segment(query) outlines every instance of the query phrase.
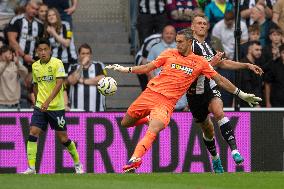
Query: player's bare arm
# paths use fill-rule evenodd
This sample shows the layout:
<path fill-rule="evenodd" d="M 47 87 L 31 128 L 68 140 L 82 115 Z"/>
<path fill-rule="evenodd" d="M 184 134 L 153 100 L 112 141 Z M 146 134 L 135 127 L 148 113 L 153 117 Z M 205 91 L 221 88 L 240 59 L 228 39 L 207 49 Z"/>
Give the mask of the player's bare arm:
<path fill-rule="evenodd" d="M 38 91 L 38 87 L 37 83 L 34 83 L 33 86 L 33 91 L 35 99 L 34 106 L 36 104 Z"/>
<path fill-rule="evenodd" d="M 151 62 L 145 65 L 141 65 L 132 67 L 125 67 L 117 64 L 106 66 L 107 69 L 113 69 L 113 70 L 125 73 L 130 73 L 141 74 L 148 73 L 153 70 L 157 68 L 153 62 Z"/>
<path fill-rule="evenodd" d="M 64 78 L 57 78 L 56 80 L 56 84 L 53 90 L 50 95 L 42 105 L 41 107 L 41 111 L 47 111 L 48 107 L 50 103 L 57 95 L 61 89 L 64 81 Z"/>
<path fill-rule="evenodd" d="M 252 105 L 256 105 L 260 104 L 258 102 L 263 100 L 261 98 L 257 97 L 253 94 L 248 94 L 244 92 L 239 89 L 227 79 L 219 74 L 217 74 L 211 78 L 217 83 L 217 85 L 221 87 L 227 91 L 238 96 L 240 98 L 245 101 L 252 107 L 254 106 Z"/>
<path fill-rule="evenodd" d="M 262 69 L 258 66 L 250 63 L 242 63 L 226 59 L 221 61 L 215 66 L 217 66 L 223 69 L 231 70 L 248 69 L 252 71 L 256 74 L 258 75 L 262 75 L 264 73 Z"/>

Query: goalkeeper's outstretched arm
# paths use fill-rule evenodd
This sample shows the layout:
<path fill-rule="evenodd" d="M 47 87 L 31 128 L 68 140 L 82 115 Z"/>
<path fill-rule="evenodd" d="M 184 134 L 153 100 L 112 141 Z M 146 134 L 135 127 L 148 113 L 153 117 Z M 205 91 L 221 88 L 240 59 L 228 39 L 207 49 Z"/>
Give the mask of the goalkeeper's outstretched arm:
<path fill-rule="evenodd" d="M 122 66 L 117 64 L 111 65 L 106 66 L 105 68 L 109 69 L 113 69 L 113 70 L 125 73 L 130 73 L 141 74 L 148 73 L 153 70 L 157 68 L 153 62 L 150 62 L 150 63 L 143 65 L 136 66 L 132 67 L 128 67 Z"/>
<path fill-rule="evenodd" d="M 257 97 L 253 94 L 248 94 L 244 92 L 239 89 L 227 79 L 219 74 L 217 74 L 211 78 L 217 83 L 217 85 L 221 87 L 227 91 L 233 94 L 238 96 L 240 98 L 245 101 L 252 107 L 254 106 L 252 105 L 256 105 L 260 104 L 258 102 L 263 100 L 261 98 Z"/>

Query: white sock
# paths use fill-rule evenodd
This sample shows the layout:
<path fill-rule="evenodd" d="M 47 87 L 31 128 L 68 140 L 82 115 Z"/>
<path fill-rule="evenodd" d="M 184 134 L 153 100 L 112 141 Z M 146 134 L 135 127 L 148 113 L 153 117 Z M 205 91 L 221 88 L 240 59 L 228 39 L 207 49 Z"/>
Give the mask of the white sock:
<path fill-rule="evenodd" d="M 239 151 L 238 150 L 234 150 L 230 153 L 233 155 L 235 155 L 237 152 L 239 155 Z"/>
<path fill-rule="evenodd" d="M 35 167 L 31 166 L 33 167 L 29 167 L 30 169 L 35 170 Z"/>
<path fill-rule="evenodd" d="M 129 161 L 135 160 L 137 158 L 135 157 L 131 157 Z"/>

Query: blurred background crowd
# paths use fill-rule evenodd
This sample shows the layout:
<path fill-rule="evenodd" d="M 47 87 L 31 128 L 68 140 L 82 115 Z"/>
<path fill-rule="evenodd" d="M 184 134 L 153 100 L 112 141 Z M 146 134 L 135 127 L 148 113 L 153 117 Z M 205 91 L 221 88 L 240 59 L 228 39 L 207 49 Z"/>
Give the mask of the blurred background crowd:
<path fill-rule="evenodd" d="M 93 35 L 103 35 L 94 32 L 101 32 L 108 36 L 116 34 L 107 32 L 102 28 L 98 30 L 83 26 L 84 20 L 73 22 L 72 17 L 80 4 L 92 3 L 93 6 L 100 5 L 101 0 L 69 0 L 0 0 L 0 109 L 18 108 L 31 108 L 34 103 L 34 97 L 32 89 L 31 70 L 31 65 L 37 58 L 35 51 L 35 44 L 38 39 L 43 37 L 49 39 L 52 49 L 52 56 L 61 59 L 65 66 L 65 70 L 68 75 L 65 86 L 65 97 L 66 110 L 77 109 L 88 111 L 107 111 L 106 100 L 96 89 L 97 82 L 107 74 L 104 68 L 105 64 L 118 63 L 114 60 L 103 62 L 96 60 L 93 43 L 102 44 L 109 43 L 115 46 L 114 42 L 90 40 L 87 36 L 88 32 L 94 31 Z M 114 7 L 122 4 L 127 6 L 127 35 L 129 42 L 127 49 L 128 55 L 132 57 L 130 62 L 134 65 L 141 65 L 153 60 L 164 50 L 168 48 L 175 48 L 175 36 L 177 31 L 191 26 L 192 16 L 196 14 L 205 14 L 208 20 L 208 30 L 206 42 L 210 44 L 218 51 L 224 52 L 227 59 L 234 59 L 235 1 L 228 0 L 116 0 L 110 0 L 109 4 L 113 3 Z M 284 0 L 240 0 L 241 30 L 241 44 L 240 61 L 258 65 L 264 70 L 264 74 L 261 78 L 248 70 L 242 70 L 240 88 L 247 92 L 256 94 L 264 99 L 263 103 L 257 107 L 284 107 Z M 154 70 L 150 75 L 137 75 L 141 90 L 145 90 L 148 80 L 159 74 L 160 70 Z M 232 107 L 234 103 L 233 96 L 222 91 L 223 102 L 225 107 Z M 235 72 L 216 68 L 218 72 L 235 83 Z M 176 106 L 176 111 L 188 111 L 186 99 L 184 96 Z M 94 12 L 85 10 L 85 14 L 97 14 Z M 77 37 L 83 39 L 79 43 L 75 41 Z M 73 29 L 79 31 L 75 38 Z M 108 56 L 115 57 L 110 50 Z M 117 99 L 119 104 L 123 99 Z M 135 95 L 128 91 L 128 95 Z M 105 47 L 103 51 L 108 51 Z M 127 78 L 124 79 L 127 84 Z"/>

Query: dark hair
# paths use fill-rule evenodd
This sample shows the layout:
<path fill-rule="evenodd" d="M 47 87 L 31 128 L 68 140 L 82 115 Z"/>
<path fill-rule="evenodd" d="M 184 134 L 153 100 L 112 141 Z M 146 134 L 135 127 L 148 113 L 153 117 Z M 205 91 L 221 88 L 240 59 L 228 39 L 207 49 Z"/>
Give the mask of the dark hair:
<path fill-rule="evenodd" d="M 9 51 L 14 52 L 14 50 L 11 46 L 5 45 L 1 47 L 0 50 L 0 55 L 1 55 L 6 52 Z"/>
<path fill-rule="evenodd" d="M 280 54 L 283 50 L 284 52 L 284 44 L 282 44 L 279 48 L 279 49 Z"/>
<path fill-rule="evenodd" d="M 249 33 L 254 32 L 260 32 L 260 26 L 259 25 L 255 23 L 256 24 L 253 24 L 248 27 L 248 31 Z"/>
<path fill-rule="evenodd" d="M 249 41 L 248 43 L 248 47 L 249 47 L 256 44 L 256 45 L 261 46 L 261 43 L 259 41 L 253 40 L 254 41 Z"/>
<path fill-rule="evenodd" d="M 187 29 L 183 29 L 177 32 L 177 35 L 184 35 L 187 40 L 192 40 L 193 38 L 193 30 L 192 32 L 191 28 L 185 28 Z"/>
<path fill-rule="evenodd" d="M 37 40 L 36 44 L 36 48 L 38 48 L 39 45 L 44 44 L 48 45 L 50 48 L 50 43 L 48 39 L 44 38 L 40 38 L 42 39 Z"/>
<path fill-rule="evenodd" d="M 78 51 L 79 55 L 80 53 L 82 49 L 82 48 L 89 49 L 91 54 L 92 54 L 92 49 L 89 44 L 85 43 L 84 43 L 79 47 Z"/>
<path fill-rule="evenodd" d="M 277 26 L 272 27 L 269 31 L 269 35 L 275 32 L 282 35 L 283 33 L 281 28 Z"/>
<path fill-rule="evenodd" d="M 234 12 L 232 11 L 228 11 L 226 12 L 225 12 L 224 16 L 224 20 L 229 21 L 230 20 L 234 20 L 235 16 L 234 17 Z"/>

